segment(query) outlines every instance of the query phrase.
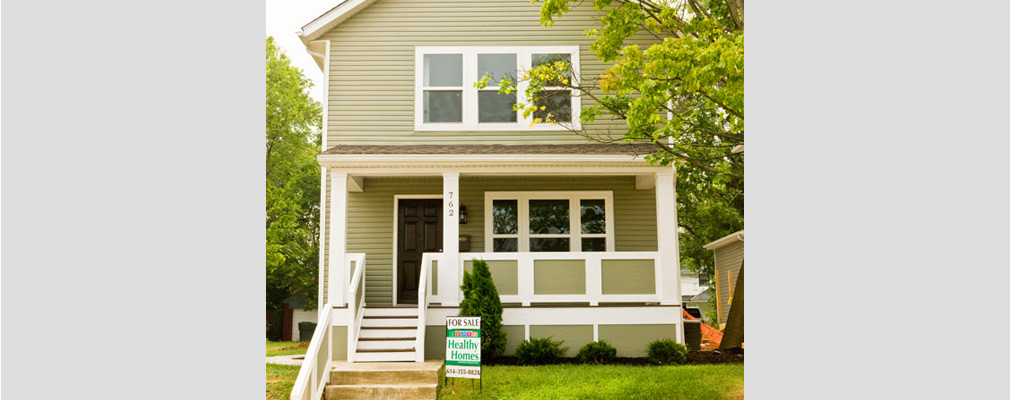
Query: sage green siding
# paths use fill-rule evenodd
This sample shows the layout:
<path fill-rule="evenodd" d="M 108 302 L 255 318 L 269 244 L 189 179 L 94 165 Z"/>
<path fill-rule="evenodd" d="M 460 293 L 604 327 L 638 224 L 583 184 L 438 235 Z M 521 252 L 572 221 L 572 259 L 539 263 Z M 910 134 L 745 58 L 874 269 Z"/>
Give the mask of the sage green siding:
<path fill-rule="evenodd" d="M 425 333 L 425 346 L 424 351 L 426 360 L 441 360 L 445 358 L 445 350 L 446 346 L 445 342 L 446 338 L 446 330 L 445 326 L 440 325 L 436 326 L 426 326 Z"/>
<path fill-rule="evenodd" d="M 590 49 L 591 39 L 584 34 L 584 30 L 597 27 L 600 14 L 592 8 L 592 2 L 574 3 L 571 10 L 550 29 L 540 25 L 539 4 L 531 5 L 529 0 L 500 0 L 492 1 L 453 0 L 379 0 L 323 35 L 320 40 L 330 40 L 327 146 L 342 144 L 530 143 L 578 143 L 587 140 L 566 130 L 550 131 L 472 131 L 462 132 L 414 131 L 415 46 L 517 46 L 580 45 L 581 74 L 585 79 L 594 80 L 609 66 L 598 61 Z M 621 135 L 625 126 L 623 122 L 602 118 L 585 126 L 592 132 L 611 132 Z M 583 110 L 594 103 L 587 96 L 583 96 Z M 651 39 L 643 37 L 632 42 L 645 44 Z"/>
<path fill-rule="evenodd" d="M 598 327 L 599 339 L 607 341 L 617 349 L 617 357 L 645 357 L 647 353 L 647 347 L 650 342 L 660 339 L 676 339 L 676 330 L 680 328 L 675 324 L 650 324 L 628 325 L 608 325 L 600 324 Z"/>
<path fill-rule="evenodd" d="M 393 270 L 392 262 L 393 254 L 393 195 L 412 195 L 416 194 L 433 195 L 442 195 L 442 181 L 440 177 L 412 177 L 410 178 L 364 178 L 364 192 L 348 192 L 347 230 L 347 252 L 352 253 L 366 253 L 366 281 L 365 302 L 370 306 L 392 306 Z M 327 268 L 323 270 L 327 276 L 323 282 L 328 282 L 328 264 L 329 240 L 323 245 L 327 252 L 325 261 Z M 329 204 L 329 178 L 327 184 L 327 204 Z M 326 237 L 330 237 L 328 223 Z"/>
<path fill-rule="evenodd" d="M 525 325 L 503 325 L 502 330 L 506 335 L 506 346 L 503 354 L 513 356 L 515 352 L 521 342 L 525 341 Z"/>
<path fill-rule="evenodd" d="M 332 358 L 335 360 L 347 360 L 347 326 L 333 326 L 331 336 L 332 344 Z"/>
<path fill-rule="evenodd" d="M 602 260 L 602 294 L 655 294 L 655 262 L 651 260 Z"/>
<path fill-rule="evenodd" d="M 533 272 L 534 278 L 534 295 L 586 294 L 585 280 L 585 260 L 534 260 Z"/>
<path fill-rule="evenodd" d="M 615 243 L 616 251 L 657 251 L 655 189 L 635 190 L 635 177 L 616 176 L 594 177 L 579 176 L 551 177 L 518 177 L 462 176 L 460 180 L 461 204 L 468 209 L 468 223 L 460 225 L 460 234 L 471 236 L 471 252 L 484 252 L 484 192 L 489 191 L 526 191 L 609 190 L 613 192 Z M 371 306 L 383 306 L 392 304 L 393 198 L 394 194 L 413 194 L 440 195 L 442 191 L 442 177 L 387 178 L 383 177 L 368 177 L 363 179 L 365 191 L 348 193 L 348 251 L 353 253 L 366 252 L 366 303 Z M 329 224 L 327 222 L 324 264 L 324 283 L 328 281 Z M 327 205 L 330 205 L 329 180 L 327 176 Z M 324 290 L 324 305 L 326 300 L 326 291 Z"/>
<path fill-rule="evenodd" d="M 551 337 L 555 341 L 564 341 L 561 347 L 567 347 L 566 356 L 570 357 L 575 356 L 582 346 L 593 341 L 593 325 L 530 325 L 530 338 L 542 338 Z"/>
<path fill-rule="evenodd" d="M 518 262 L 514 260 L 486 260 L 497 290 L 500 295 L 518 295 Z M 464 271 L 472 272 L 472 261 L 468 260 L 464 262 Z"/>
<path fill-rule="evenodd" d="M 719 323 L 725 323 L 729 316 L 731 294 L 734 289 L 730 286 L 736 284 L 739 271 L 744 258 L 744 242 L 738 241 L 719 248 L 715 250 L 715 258 L 716 274 L 718 281 L 718 297 Z"/>
<path fill-rule="evenodd" d="M 460 181 L 460 192 L 461 205 L 466 206 L 468 213 L 468 223 L 460 226 L 460 235 L 470 235 L 470 252 L 485 252 L 484 207 L 484 199 L 486 191 L 613 191 L 615 251 L 657 251 L 657 246 L 655 189 L 639 190 L 635 189 L 635 178 L 631 176 L 552 176 L 504 177 L 482 176 L 461 176 Z"/>

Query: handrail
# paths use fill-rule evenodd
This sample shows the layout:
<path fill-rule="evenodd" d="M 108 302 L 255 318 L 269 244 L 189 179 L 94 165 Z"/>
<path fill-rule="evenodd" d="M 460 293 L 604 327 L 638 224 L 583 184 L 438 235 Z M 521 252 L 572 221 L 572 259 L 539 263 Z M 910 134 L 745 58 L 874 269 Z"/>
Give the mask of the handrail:
<path fill-rule="evenodd" d="M 324 343 L 328 343 L 333 307 L 331 303 L 327 303 L 322 309 L 326 311 L 320 313 L 318 322 L 295 382 L 290 396 L 290 400 L 319 399 L 322 395 L 329 378 L 329 373 L 325 373 L 330 369 L 332 353 Z M 322 371 L 320 371 L 320 362 L 325 360 Z"/>
<path fill-rule="evenodd" d="M 356 345 L 363 316 L 365 285 L 365 254 L 359 253 L 357 254 L 348 254 L 346 266 L 350 269 L 350 263 L 354 262 L 356 266 L 354 273 L 348 285 L 348 306 L 349 314 L 347 333 L 347 362 L 354 362 L 356 358 Z"/>
<path fill-rule="evenodd" d="M 434 256 L 430 253 L 424 253 L 422 257 L 419 283 L 417 288 L 418 296 L 418 330 L 416 335 L 415 354 L 415 362 L 424 362 L 424 351 L 426 323 L 426 311 L 430 298 L 428 295 L 428 282 L 431 278 L 431 270 L 430 265 Z"/>

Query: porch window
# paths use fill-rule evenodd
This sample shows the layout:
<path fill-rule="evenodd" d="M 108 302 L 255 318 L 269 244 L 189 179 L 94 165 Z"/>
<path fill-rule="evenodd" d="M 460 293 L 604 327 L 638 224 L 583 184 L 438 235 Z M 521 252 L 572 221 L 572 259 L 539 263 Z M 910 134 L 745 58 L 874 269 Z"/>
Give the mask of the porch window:
<path fill-rule="evenodd" d="M 537 104 L 545 108 L 525 117 L 513 108 L 517 103 L 525 101 L 525 90 L 529 84 L 516 81 L 518 90 L 508 94 L 498 93 L 502 79 L 507 78 L 514 82 L 525 71 L 542 64 L 560 61 L 566 62 L 577 75 L 579 68 L 579 46 L 491 46 L 487 47 L 415 47 L 416 66 L 415 130 L 433 130 L 464 131 L 483 130 L 548 130 L 581 129 L 579 118 L 572 118 L 579 112 L 580 102 L 578 94 L 558 86 L 548 86 L 538 97 Z M 485 75 L 492 77 L 484 89 L 476 89 L 473 85 Z M 546 122 L 532 124 L 536 118 Z"/>
<path fill-rule="evenodd" d="M 486 247 L 493 252 L 529 252 L 614 251 L 612 191 L 594 191 L 590 192 L 486 192 L 485 197 L 487 207 L 486 218 Z"/>

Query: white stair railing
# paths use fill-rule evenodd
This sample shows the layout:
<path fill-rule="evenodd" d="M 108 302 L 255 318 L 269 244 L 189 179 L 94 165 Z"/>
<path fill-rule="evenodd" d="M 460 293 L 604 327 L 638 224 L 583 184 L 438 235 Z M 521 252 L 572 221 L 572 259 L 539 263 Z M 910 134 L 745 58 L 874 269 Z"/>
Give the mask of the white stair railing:
<path fill-rule="evenodd" d="M 329 379 L 329 372 L 332 361 L 332 353 L 330 349 L 330 334 L 332 322 L 332 304 L 328 303 L 321 308 L 318 322 L 295 382 L 290 398 L 292 400 L 315 400 L 321 398 L 326 385 Z"/>
<path fill-rule="evenodd" d="M 348 307 L 349 315 L 347 331 L 347 362 L 355 362 L 358 337 L 359 337 L 365 302 L 365 254 L 361 253 L 347 255 L 347 268 L 350 268 L 351 262 L 355 263 L 356 267 L 350 282 L 348 292 Z"/>
<path fill-rule="evenodd" d="M 431 296 L 429 294 L 432 269 L 431 266 L 432 261 L 440 258 L 438 253 L 424 253 L 422 257 L 419 283 L 418 288 L 418 328 L 416 336 L 415 353 L 415 362 L 424 362 L 425 348 L 424 350 L 426 325 L 426 311 L 430 301 Z"/>

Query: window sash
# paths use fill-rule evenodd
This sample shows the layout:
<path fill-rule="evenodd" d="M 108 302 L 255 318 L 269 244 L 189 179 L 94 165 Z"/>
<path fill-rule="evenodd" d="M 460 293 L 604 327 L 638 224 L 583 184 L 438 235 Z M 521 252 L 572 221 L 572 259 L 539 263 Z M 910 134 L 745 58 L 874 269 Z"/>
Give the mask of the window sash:
<path fill-rule="evenodd" d="M 530 239 L 539 238 L 569 238 L 569 252 L 582 252 L 582 238 L 604 238 L 607 252 L 614 252 L 614 228 L 613 195 L 612 191 L 560 191 L 558 192 L 485 192 L 485 252 L 493 252 L 493 239 L 516 238 L 518 242 L 518 252 L 530 252 Z M 537 234 L 529 233 L 529 200 L 569 200 L 569 234 Z M 493 234 L 493 200 L 516 200 L 518 208 L 518 234 Z M 600 200 L 604 200 L 605 224 L 605 233 L 596 233 L 590 234 L 581 232 L 581 200 Z"/>
<path fill-rule="evenodd" d="M 553 53 L 561 53 L 570 54 L 574 71 L 580 74 L 579 57 L 579 46 L 437 46 L 417 46 L 415 52 L 415 131 L 445 130 L 450 131 L 544 131 L 576 129 L 581 129 L 581 122 L 578 117 L 581 109 L 581 101 L 579 93 L 573 89 L 571 96 L 571 105 L 572 121 L 559 124 L 540 123 L 532 126 L 533 116 L 526 117 L 517 112 L 516 122 L 478 122 L 478 91 L 498 91 L 498 86 L 489 86 L 479 90 L 473 86 L 478 78 L 478 54 L 516 54 L 517 64 L 517 73 L 521 74 L 532 67 L 532 54 Z M 462 54 L 463 63 L 462 68 L 462 87 L 428 87 L 423 84 L 424 54 Z M 424 122 L 423 94 L 424 90 L 462 90 L 462 123 L 430 123 Z M 525 92 L 528 82 L 517 82 L 516 101 L 520 103 L 527 103 Z"/>

